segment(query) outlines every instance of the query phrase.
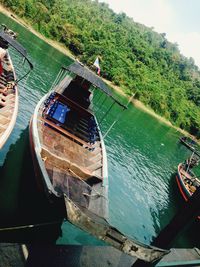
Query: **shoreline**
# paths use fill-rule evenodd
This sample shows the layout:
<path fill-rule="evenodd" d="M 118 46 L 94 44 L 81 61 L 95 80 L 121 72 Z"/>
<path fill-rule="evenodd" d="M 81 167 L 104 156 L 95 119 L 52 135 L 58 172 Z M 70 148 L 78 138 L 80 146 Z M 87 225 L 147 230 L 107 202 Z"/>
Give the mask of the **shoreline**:
<path fill-rule="evenodd" d="M 147 106 L 145 104 L 138 100 L 133 98 L 131 102 L 137 108 L 141 110 L 155 118 L 159 121 L 172 128 L 186 136 L 193 138 L 194 140 L 198 142 L 198 140 L 188 132 L 187 131 L 173 125 L 170 121 L 156 113 L 154 110 Z M 104 79 L 103 79 L 106 83 L 112 87 L 113 89 L 114 90 L 120 94 L 128 99 L 128 97 L 123 90 L 119 87 L 112 84 L 111 82 Z"/>
<path fill-rule="evenodd" d="M 61 52 L 65 55 L 69 57 L 74 60 L 75 60 L 75 57 L 73 55 L 65 46 L 58 42 L 50 39 L 46 37 L 37 31 L 30 25 L 29 26 L 28 22 L 23 19 L 22 19 L 17 15 L 13 12 L 6 8 L 1 4 L 0 5 L 0 13 L 7 16 L 28 30 L 39 38 L 41 39 Z"/>
<path fill-rule="evenodd" d="M 73 55 L 65 46 L 58 42 L 50 39 L 44 36 L 35 30 L 32 26 L 28 24 L 28 22 L 23 19 L 19 18 L 17 15 L 0 4 L 0 12 L 9 17 L 19 24 L 27 29 L 39 38 L 41 39 L 58 50 L 65 55 L 69 57 L 73 60 L 77 60 L 76 59 Z M 188 136 L 192 138 L 199 143 L 195 136 L 193 136 L 188 132 L 187 131 L 175 126 L 169 121 L 163 117 L 159 115 L 149 107 L 144 105 L 142 102 L 136 99 L 134 99 L 130 102 L 137 108 L 147 113 L 166 125 L 173 128 L 177 131 L 186 136 Z M 128 99 L 129 98 L 121 88 L 112 84 L 110 81 L 103 79 L 107 84 L 113 88 L 116 92 L 125 97 Z"/>

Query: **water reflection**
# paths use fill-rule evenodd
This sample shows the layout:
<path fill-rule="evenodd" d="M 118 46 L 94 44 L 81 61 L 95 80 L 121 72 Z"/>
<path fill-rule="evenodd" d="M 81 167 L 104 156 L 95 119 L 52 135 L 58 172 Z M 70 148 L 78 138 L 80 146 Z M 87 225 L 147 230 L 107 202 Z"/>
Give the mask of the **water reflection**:
<path fill-rule="evenodd" d="M 38 191 L 37 185 L 30 153 L 29 142 L 28 127 L 21 134 L 16 143 L 11 145 L 6 157 L 4 164 L 0 170 L 0 209 L 1 217 L 0 228 L 17 227 L 35 224 L 39 226 L 31 228 L 31 227 L 23 228 L 16 230 L 0 231 L 0 240 L 3 241 L 8 242 L 12 241 L 23 242 L 51 241 L 56 240 L 61 232 L 61 225 L 64 215 L 63 205 L 52 205 L 48 202 L 43 193 Z"/>
<path fill-rule="evenodd" d="M 182 202 L 173 175 L 176 171 L 177 165 L 189 156 L 189 152 L 183 146 L 177 145 L 179 134 L 173 129 L 166 126 L 142 111 L 130 106 L 110 132 L 105 141 L 108 155 L 109 179 L 109 202 L 110 222 L 125 233 L 148 244 L 170 220 Z M 25 240 L 29 241 L 48 240 L 54 240 L 58 237 L 63 216 L 61 208 L 50 205 L 43 194 L 38 191 L 29 149 L 28 130 L 28 125 L 35 106 L 39 100 L 49 89 L 59 70 L 62 65 L 69 65 L 71 60 L 8 18 L 0 14 L 0 21 L 19 33 L 19 40 L 26 48 L 35 67 L 29 78 L 26 88 L 22 82 L 20 86 L 20 95 L 19 112 L 15 128 L 4 148 L 0 152 L 0 212 L 1 216 L 0 227 L 6 227 L 59 221 L 58 225 L 31 228 L 24 231 L 0 232 L 0 241 L 16 241 Z M 62 228 L 63 237 L 59 238 L 57 242 L 64 244 L 73 242 L 85 244 L 90 243 L 97 244 L 92 238 L 64 221 Z M 185 233 L 178 238 L 175 244 L 182 247 L 199 245 L 198 226 L 195 222 Z M 110 106 L 109 100 L 105 102 L 103 107 L 99 106 L 103 100 L 103 96 L 99 101 L 100 93 L 96 97 L 96 109 L 100 119 Z M 119 110 L 113 108 L 111 117 L 107 117 L 102 126 L 103 130 L 108 129 Z M 12 56 L 17 73 L 20 72 L 17 55 L 12 51 Z"/>

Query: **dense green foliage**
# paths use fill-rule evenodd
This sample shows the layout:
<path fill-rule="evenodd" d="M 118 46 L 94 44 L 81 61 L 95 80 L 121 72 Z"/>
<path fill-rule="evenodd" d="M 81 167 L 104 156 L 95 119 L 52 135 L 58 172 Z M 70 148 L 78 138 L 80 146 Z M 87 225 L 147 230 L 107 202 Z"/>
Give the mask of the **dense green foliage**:
<path fill-rule="evenodd" d="M 135 93 L 135 97 L 154 109 L 158 113 L 168 119 L 176 125 L 199 137 L 200 137 L 200 73 L 192 58 L 188 59 L 180 54 L 177 44 L 173 44 L 167 41 L 164 33 L 158 34 L 150 28 L 135 22 L 123 13 L 119 14 L 114 13 L 105 3 L 99 3 L 98 0 L 28 0 L 0 0 L 3 5 L 8 7 L 31 24 L 36 29 L 46 36 L 61 42 L 67 47 L 83 62 L 90 66 L 98 55 L 99 57 L 103 76 L 115 84 L 120 86 L 129 94 Z"/>

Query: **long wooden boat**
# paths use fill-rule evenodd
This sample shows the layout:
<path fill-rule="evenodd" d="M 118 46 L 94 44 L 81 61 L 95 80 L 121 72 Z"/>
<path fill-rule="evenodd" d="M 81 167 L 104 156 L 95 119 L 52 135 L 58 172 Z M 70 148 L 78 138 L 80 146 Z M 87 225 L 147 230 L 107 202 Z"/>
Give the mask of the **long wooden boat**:
<path fill-rule="evenodd" d="M 193 194 L 200 185 L 200 179 L 197 178 L 195 174 L 191 171 L 190 167 L 188 164 L 190 163 L 180 163 L 178 166 L 178 170 L 177 172 L 176 179 L 178 186 L 179 189 L 182 196 L 185 201 L 189 201 L 188 200 Z M 198 219 L 200 219 L 200 216 L 198 216 Z"/>
<path fill-rule="evenodd" d="M 11 46 L 26 59 L 27 59 L 29 63 L 30 69 L 32 69 L 32 65 L 29 61 L 26 56 L 26 51 L 15 39 L 15 33 L 7 28 L 5 27 L 0 33 L 0 47 L 7 51 L 4 59 L 3 68 L 3 72 L 0 78 L 0 150 L 6 142 L 10 135 L 14 127 L 16 120 L 18 112 L 18 83 L 15 72 L 10 55 L 8 50 L 9 46 Z M 28 74 L 26 73 L 24 77 Z"/>
<path fill-rule="evenodd" d="M 99 89 L 112 98 L 114 102 L 122 106 L 117 100 L 112 97 L 106 84 L 96 75 L 87 68 L 76 62 L 66 68 L 63 68 L 58 75 L 51 91 L 40 100 L 35 109 L 30 125 L 30 139 L 31 149 L 37 175 L 40 183 L 50 201 L 62 200 L 66 208 L 66 217 L 70 222 L 98 238 L 131 255 L 138 257 L 147 261 L 152 261 L 162 256 L 166 251 L 141 244 L 128 238 L 108 223 L 108 175 L 106 151 L 103 138 L 97 121 L 92 109 L 91 96 L 94 89 Z"/>
<path fill-rule="evenodd" d="M 10 58 L 8 54 L 6 59 L 7 63 L 11 67 L 9 71 L 8 72 L 4 66 L 3 75 L 0 76 L 0 107 L 0 149 L 1 149 L 7 140 L 11 133 L 15 124 L 17 116 L 18 110 L 18 86 L 11 83 L 16 79 L 16 78 L 13 66 Z M 11 80 L 10 89 L 9 87 L 9 83 Z"/>

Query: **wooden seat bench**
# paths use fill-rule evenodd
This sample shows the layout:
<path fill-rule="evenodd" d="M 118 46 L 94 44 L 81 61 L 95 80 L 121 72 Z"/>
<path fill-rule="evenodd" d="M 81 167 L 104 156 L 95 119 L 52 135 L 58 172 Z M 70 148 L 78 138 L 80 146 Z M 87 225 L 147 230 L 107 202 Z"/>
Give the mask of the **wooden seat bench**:
<path fill-rule="evenodd" d="M 53 162 L 54 167 L 56 167 L 59 169 L 67 170 L 71 171 L 74 175 L 81 179 L 86 180 L 94 176 L 100 180 L 102 180 L 102 177 L 94 175 L 92 171 L 87 168 L 78 166 L 77 164 L 71 162 L 67 159 L 56 155 L 50 152 L 50 151 L 43 148 L 41 154 L 41 155 L 43 159 L 48 161 Z"/>
<path fill-rule="evenodd" d="M 49 125 L 54 129 L 57 130 L 63 134 L 71 138 L 81 144 L 88 148 L 91 148 L 91 150 L 94 146 L 88 143 L 71 133 L 61 127 L 57 125 L 51 121 L 42 117 L 39 118 L 39 119 Z"/>

